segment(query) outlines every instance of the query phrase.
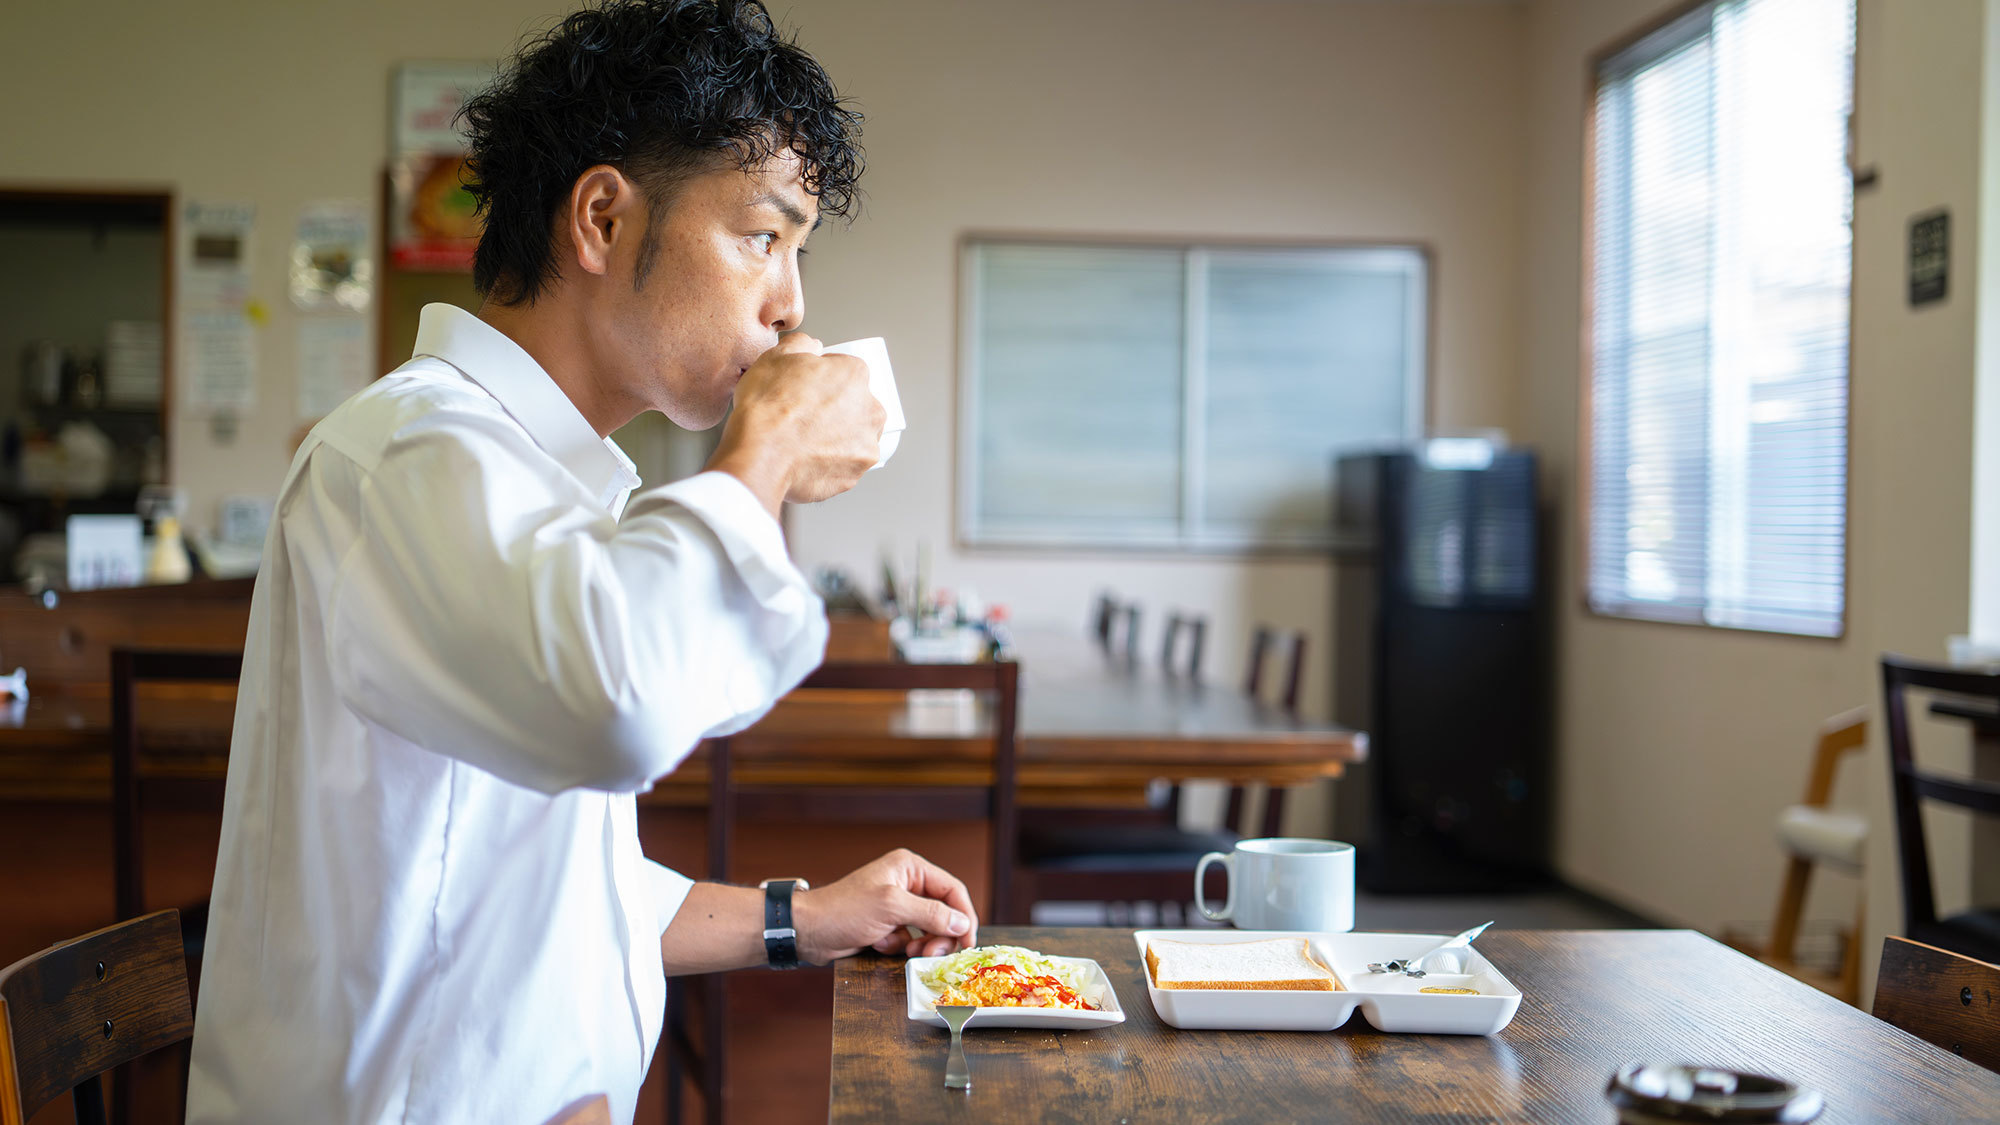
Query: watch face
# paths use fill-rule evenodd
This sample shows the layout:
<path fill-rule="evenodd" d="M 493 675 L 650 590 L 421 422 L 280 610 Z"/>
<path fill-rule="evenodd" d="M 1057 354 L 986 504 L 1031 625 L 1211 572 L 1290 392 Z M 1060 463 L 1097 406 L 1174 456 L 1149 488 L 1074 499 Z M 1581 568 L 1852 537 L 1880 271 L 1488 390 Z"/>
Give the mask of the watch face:
<path fill-rule="evenodd" d="M 761 880 L 758 885 L 759 889 L 765 889 L 775 883 L 789 882 L 794 884 L 793 891 L 802 891 L 810 889 L 808 881 L 804 878 L 788 877 Z"/>

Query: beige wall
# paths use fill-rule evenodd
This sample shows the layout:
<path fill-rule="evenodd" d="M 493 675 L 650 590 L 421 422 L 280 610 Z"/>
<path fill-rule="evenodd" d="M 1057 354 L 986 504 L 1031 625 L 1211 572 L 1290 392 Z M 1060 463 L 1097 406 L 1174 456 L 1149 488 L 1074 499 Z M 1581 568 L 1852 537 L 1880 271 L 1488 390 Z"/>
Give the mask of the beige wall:
<path fill-rule="evenodd" d="M 1107 585 L 1146 602 L 1148 646 L 1168 606 L 1210 614 L 1212 679 L 1240 677 L 1248 629 L 1256 619 L 1309 628 L 1313 641 L 1309 708 L 1325 714 L 1332 574 L 1325 560 L 1254 561 L 1148 555 L 967 551 L 953 546 L 956 251 L 966 231 L 1273 239 L 1398 239 L 1425 242 L 1435 251 L 1434 421 L 1447 427 L 1517 426 L 1516 268 L 1521 146 L 1520 11 L 1500 4 L 1205 3 L 1137 0 L 988 4 L 814 0 L 793 10 L 803 38 L 868 114 L 868 208 L 851 230 L 823 229 L 808 261 L 808 329 L 829 338 L 882 334 L 891 341 L 910 425 L 895 461 L 847 497 L 794 513 L 795 547 L 805 561 L 844 564 L 871 578 L 885 544 L 908 561 L 920 540 L 931 545 L 942 585 L 971 584 L 1023 622 L 1081 629 L 1092 595 Z"/>
<path fill-rule="evenodd" d="M 1941 658 L 1947 635 L 1965 631 L 1968 618 L 1975 294 L 1971 255 L 1975 247 L 1983 0 L 1861 0 L 1859 33 L 1858 158 L 1880 170 L 1880 183 L 1856 198 L 1848 615 L 1847 637 L 1832 642 L 1613 620 L 1581 609 L 1574 493 L 1577 468 L 1583 114 L 1589 55 L 1669 8 L 1656 0 L 1544 0 L 1529 6 L 1531 132 L 1526 190 L 1526 415 L 1564 499 L 1559 657 L 1560 867 L 1573 881 L 1667 921 L 1704 927 L 1769 917 L 1780 872 L 1772 818 L 1802 790 L 1812 732 L 1821 719 L 1861 703 L 1880 706 L 1874 659 L 1883 649 Z M 1839 803 L 1866 810 L 1876 826 L 1870 856 L 1871 951 L 1887 923 L 1899 916 L 1880 730 L 1870 751 L 1839 778 Z M 1952 208 L 1955 271 L 1948 301 L 1914 311 L 1904 303 L 1903 240 L 1909 216 L 1939 206 Z M 1945 831 L 1940 894 L 1963 904 L 1967 851 L 1962 823 Z M 1852 906 L 1834 878 L 1813 911 L 1841 918 Z M 1963 738 L 1945 745 L 1944 760 L 1964 760 Z"/>

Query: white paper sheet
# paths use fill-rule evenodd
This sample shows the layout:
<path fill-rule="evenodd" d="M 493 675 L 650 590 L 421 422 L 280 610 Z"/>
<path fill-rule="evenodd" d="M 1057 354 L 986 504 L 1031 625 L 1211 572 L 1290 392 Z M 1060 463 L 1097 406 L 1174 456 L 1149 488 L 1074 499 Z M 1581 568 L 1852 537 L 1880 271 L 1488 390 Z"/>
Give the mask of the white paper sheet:
<path fill-rule="evenodd" d="M 303 421 L 322 418 L 363 387 L 369 381 L 366 322 L 361 316 L 304 316 L 300 321 L 298 338 L 299 416 Z"/>
<path fill-rule="evenodd" d="M 183 209 L 179 253 L 183 391 L 188 406 L 247 411 L 255 402 L 255 343 L 250 315 L 250 242 L 255 220 L 255 205 L 188 202 Z"/>

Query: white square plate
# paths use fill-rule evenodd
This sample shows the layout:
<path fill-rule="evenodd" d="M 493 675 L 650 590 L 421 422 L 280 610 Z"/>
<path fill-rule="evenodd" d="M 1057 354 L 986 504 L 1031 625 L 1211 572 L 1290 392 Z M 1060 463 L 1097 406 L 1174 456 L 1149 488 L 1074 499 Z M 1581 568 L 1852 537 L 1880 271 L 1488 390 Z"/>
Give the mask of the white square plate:
<path fill-rule="evenodd" d="M 1366 972 L 1366 964 L 1416 956 L 1445 942 L 1447 935 L 1207 930 L 1139 930 L 1134 935 L 1143 962 L 1148 941 L 1156 939 L 1202 943 L 1226 943 L 1297 936 L 1308 940 L 1315 955 L 1332 970 L 1345 992 L 1159 989 L 1147 973 L 1148 995 L 1164 1023 L 1186 1029 L 1329 1030 L 1341 1027 L 1359 1007 L 1370 1025 L 1381 1032 L 1490 1035 L 1505 1028 L 1516 1013 L 1523 994 L 1474 948 L 1470 951 L 1465 974 L 1431 974 L 1423 979 Z M 1475 995 L 1422 993 L 1424 987 L 1461 987 L 1475 990 Z"/>
<path fill-rule="evenodd" d="M 1124 1022 L 1125 1016 L 1110 981 L 1098 963 L 1089 958 L 1050 957 L 1053 961 L 1083 969 L 1085 985 L 1079 990 L 1085 999 L 1100 1006 L 1097 1011 L 1017 1007 L 980 1007 L 965 1024 L 965 1029 L 1013 1027 L 1017 1028 L 1082 1029 L 1114 1025 Z M 945 958 L 938 957 L 911 958 L 906 964 L 906 994 L 908 1019 L 943 1028 L 946 1022 L 934 1009 L 936 994 L 922 983 L 921 977 Z"/>

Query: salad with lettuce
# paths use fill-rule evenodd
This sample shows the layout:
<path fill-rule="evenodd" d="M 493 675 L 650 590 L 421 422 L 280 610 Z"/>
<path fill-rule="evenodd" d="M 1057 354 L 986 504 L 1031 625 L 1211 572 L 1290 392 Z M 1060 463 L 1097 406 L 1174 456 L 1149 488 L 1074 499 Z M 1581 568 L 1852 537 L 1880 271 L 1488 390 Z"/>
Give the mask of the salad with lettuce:
<path fill-rule="evenodd" d="M 944 958 L 920 975 L 921 982 L 935 994 L 966 989 L 981 970 L 999 966 L 1011 966 L 1021 974 L 1030 977 L 1050 977 L 1070 991 L 1080 996 L 1084 995 L 1088 980 L 1087 972 L 1079 966 L 1059 961 L 1024 947 L 1001 945 L 988 945 L 964 950 Z"/>

